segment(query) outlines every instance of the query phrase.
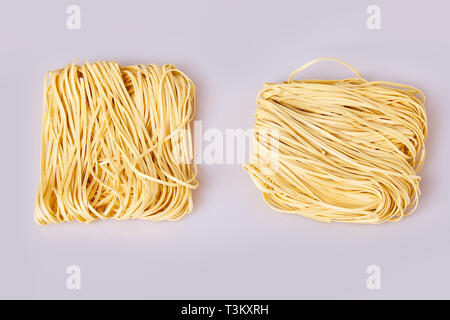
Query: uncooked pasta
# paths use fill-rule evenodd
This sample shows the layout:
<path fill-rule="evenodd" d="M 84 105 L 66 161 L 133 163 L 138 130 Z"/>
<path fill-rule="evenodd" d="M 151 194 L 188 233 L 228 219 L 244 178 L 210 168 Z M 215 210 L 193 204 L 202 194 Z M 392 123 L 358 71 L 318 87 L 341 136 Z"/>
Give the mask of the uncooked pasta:
<path fill-rule="evenodd" d="M 193 210 L 191 191 L 197 187 L 195 164 L 191 164 L 192 147 L 190 123 L 194 115 L 194 84 L 185 74 L 172 65 L 137 65 L 124 67 L 114 62 L 97 62 L 92 64 L 86 63 L 82 65 L 71 64 L 62 69 L 49 72 L 45 75 L 42 124 L 40 178 L 35 207 L 35 219 L 40 224 L 56 223 L 75 220 L 82 222 L 89 222 L 99 219 L 119 219 L 177 220 Z"/>
<path fill-rule="evenodd" d="M 381 81 L 367 81 L 353 68 L 344 62 L 334 58 L 322 58 L 311 61 L 293 72 L 287 81 L 280 83 L 267 83 L 258 95 L 255 117 L 254 146 L 249 163 L 245 167 L 269 206 L 276 210 L 327 222 L 370 223 L 381 223 L 387 221 L 397 221 L 415 210 L 418 203 L 420 177 L 418 173 L 424 163 L 427 123 L 424 105 L 425 98 L 421 91 L 411 86 Z M 355 72 L 356 78 L 340 80 L 292 80 L 298 72 L 321 60 L 334 60 L 342 63 Z M 268 162 L 272 166 L 267 170 Z"/>

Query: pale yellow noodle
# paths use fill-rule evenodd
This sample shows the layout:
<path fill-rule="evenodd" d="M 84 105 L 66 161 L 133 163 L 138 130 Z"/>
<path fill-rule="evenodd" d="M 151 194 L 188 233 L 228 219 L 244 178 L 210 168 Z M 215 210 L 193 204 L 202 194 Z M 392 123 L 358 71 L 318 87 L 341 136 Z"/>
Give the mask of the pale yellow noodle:
<path fill-rule="evenodd" d="M 275 210 L 301 215 L 326 222 L 379 223 L 398 220 L 416 210 L 420 192 L 418 172 L 423 164 L 425 153 L 425 141 L 427 133 L 427 124 L 424 104 L 425 98 L 420 90 L 406 85 L 379 81 L 369 82 L 359 76 L 358 71 L 342 61 L 334 58 L 320 58 L 306 64 L 292 73 L 287 82 L 279 83 L 267 83 L 258 95 L 255 122 L 254 149 L 249 163 L 244 166 L 261 191 L 266 202 Z M 356 78 L 341 80 L 291 80 L 296 73 L 321 60 L 334 60 L 342 63 L 356 73 Z M 276 167 L 268 173 L 266 164 L 276 158 Z M 278 143 L 275 148 L 268 131 L 272 137 L 276 131 Z"/>
<path fill-rule="evenodd" d="M 41 153 L 41 174 L 35 207 L 35 219 L 40 224 L 56 223 L 75 220 L 86 222 L 107 218 L 120 219 L 176 220 L 191 212 L 193 207 L 191 191 L 197 187 L 195 164 L 191 166 L 192 144 L 189 124 L 194 115 L 194 83 L 173 65 L 139 65 L 123 67 L 114 62 L 97 62 L 92 64 L 86 63 L 82 65 L 71 64 L 62 69 L 49 72 L 45 76 L 42 124 Z"/>

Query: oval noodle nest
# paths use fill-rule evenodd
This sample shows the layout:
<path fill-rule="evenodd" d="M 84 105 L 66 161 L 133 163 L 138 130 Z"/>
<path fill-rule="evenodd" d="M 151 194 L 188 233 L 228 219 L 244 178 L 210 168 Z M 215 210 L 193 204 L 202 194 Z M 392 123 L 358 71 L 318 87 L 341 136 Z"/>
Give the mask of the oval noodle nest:
<path fill-rule="evenodd" d="M 259 189 L 268 205 L 276 210 L 305 216 L 314 219 L 327 222 L 368 223 L 381 223 L 387 221 L 397 221 L 415 210 L 418 202 L 420 178 L 417 174 L 423 164 L 425 153 L 424 143 L 427 133 L 427 124 L 424 106 L 424 96 L 420 90 L 412 87 L 394 83 L 378 81 L 369 82 L 359 76 L 357 71 L 342 61 L 334 58 L 320 58 L 312 61 L 294 72 L 286 83 L 267 83 L 258 95 L 254 134 L 254 146 L 249 163 L 244 166 Z M 313 80 L 293 81 L 292 77 L 298 72 L 312 64 L 322 60 L 333 60 L 343 63 L 357 74 L 357 78 L 341 80 Z M 267 171 L 267 163 L 275 160 L 277 165 L 275 169 Z M 272 139 L 275 131 L 278 139 L 276 147 Z"/>
<path fill-rule="evenodd" d="M 80 66 L 74 63 L 64 68 L 47 73 L 45 78 L 41 146 L 41 176 L 35 206 L 35 219 L 40 224 L 77 220 L 84 223 L 106 218 L 123 219 L 176 220 L 191 212 L 193 207 L 191 190 L 197 187 L 195 164 L 192 170 L 189 160 L 193 152 L 189 123 L 194 115 L 194 83 L 173 65 L 139 65 L 123 67 L 114 62 L 97 62 L 92 64 L 87 63 Z"/>

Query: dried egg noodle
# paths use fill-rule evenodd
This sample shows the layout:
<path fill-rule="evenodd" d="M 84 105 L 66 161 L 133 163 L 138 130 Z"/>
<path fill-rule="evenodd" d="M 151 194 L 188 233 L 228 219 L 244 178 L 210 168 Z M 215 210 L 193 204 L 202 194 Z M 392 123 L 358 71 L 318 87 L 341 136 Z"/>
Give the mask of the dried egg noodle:
<path fill-rule="evenodd" d="M 80 66 L 74 63 L 62 69 L 49 72 L 45 76 L 41 147 L 41 173 L 35 208 L 35 219 L 40 224 L 56 223 L 75 220 L 86 222 L 108 218 L 121 219 L 176 220 L 191 212 L 193 207 L 191 190 L 197 188 L 196 169 L 189 161 L 192 150 L 190 123 L 194 115 L 194 85 L 188 77 L 172 65 L 139 65 L 123 67 L 114 62 L 97 62 L 92 64 L 87 63 Z"/>
<path fill-rule="evenodd" d="M 425 97 L 420 90 L 406 85 L 379 81 L 368 82 L 353 68 L 344 62 L 334 58 L 320 58 L 310 62 L 293 72 L 287 81 L 282 83 L 267 83 L 257 97 L 257 109 L 255 115 L 254 148 L 249 163 L 244 166 L 259 189 L 268 205 L 276 210 L 304 216 L 325 222 L 376 223 L 399 220 L 416 209 L 420 192 L 418 172 L 423 164 L 425 153 L 424 143 L 427 133 L 427 125 L 424 104 Z M 321 60 L 333 60 L 341 63 L 356 73 L 356 78 L 341 80 L 292 80 L 293 76 L 305 68 Z M 267 172 L 266 165 L 277 158 L 277 169 Z M 277 132 L 277 148 L 270 142 L 274 132 Z"/>

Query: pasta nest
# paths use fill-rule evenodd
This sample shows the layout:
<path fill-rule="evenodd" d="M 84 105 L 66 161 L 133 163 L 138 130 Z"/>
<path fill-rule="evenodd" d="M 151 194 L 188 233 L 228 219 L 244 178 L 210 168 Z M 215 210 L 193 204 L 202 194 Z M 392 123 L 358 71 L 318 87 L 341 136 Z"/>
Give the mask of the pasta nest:
<path fill-rule="evenodd" d="M 427 123 L 424 105 L 425 98 L 420 90 L 406 85 L 380 81 L 369 82 L 362 78 L 356 70 L 342 61 L 334 58 L 323 58 L 315 60 L 296 70 L 285 83 L 267 83 L 258 95 L 255 117 L 254 146 L 249 163 L 245 167 L 269 206 L 279 211 L 300 215 L 325 222 L 376 223 L 398 220 L 416 210 L 420 189 L 418 172 L 424 163 Z M 343 80 L 291 80 L 295 74 L 314 63 L 324 60 L 333 60 L 343 63 L 356 73 L 357 77 Z"/>
<path fill-rule="evenodd" d="M 197 187 L 195 164 L 191 166 L 192 144 L 189 124 L 194 115 L 194 83 L 173 65 L 139 65 L 123 67 L 116 62 L 97 62 L 92 64 L 86 63 L 80 66 L 74 63 L 64 68 L 47 73 L 45 78 L 41 146 L 41 173 L 35 208 L 35 219 L 39 224 L 55 223 L 74 220 L 85 222 L 109 218 L 120 219 L 176 220 L 191 212 L 193 207 L 191 191 Z"/>

